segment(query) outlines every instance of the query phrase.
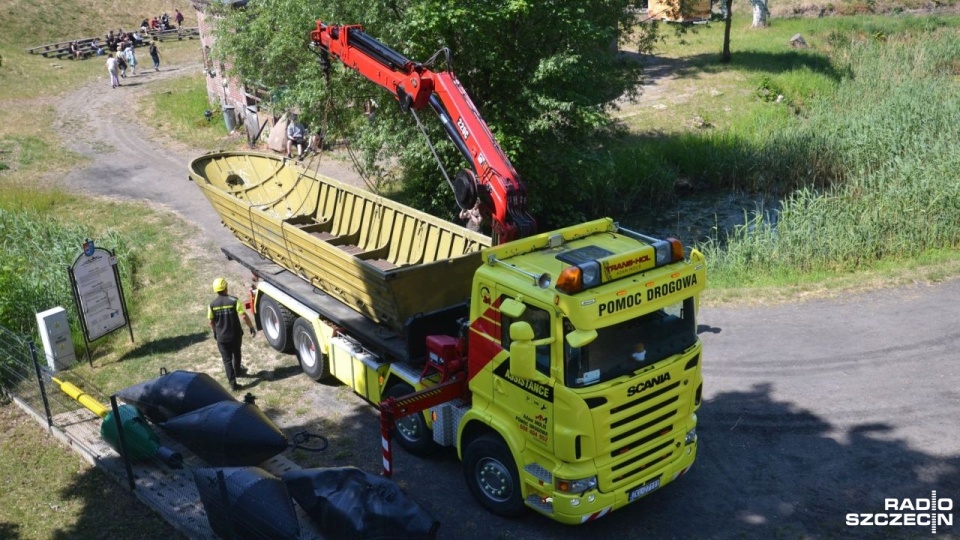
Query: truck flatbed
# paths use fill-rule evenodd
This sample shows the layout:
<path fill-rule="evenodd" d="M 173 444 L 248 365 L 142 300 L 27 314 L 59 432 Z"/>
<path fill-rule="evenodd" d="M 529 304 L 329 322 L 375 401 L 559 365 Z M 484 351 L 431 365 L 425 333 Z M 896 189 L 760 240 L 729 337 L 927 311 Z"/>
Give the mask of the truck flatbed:
<path fill-rule="evenodd" d="M 408 347 L 402 335 L 389 328 L 376 323 L 354 310 L 275 263 L 262 257 L 251 249 L 237 242 L 220 248 L 228 259 L 237 262 L 251 271 L 259 278 L 266 281 L 302 304 L 315 311 L 325 318 L 349 331 L 352 336 L 364 336 L 363 345 L 382 358 L 404 362 L 411 360 Z"/>

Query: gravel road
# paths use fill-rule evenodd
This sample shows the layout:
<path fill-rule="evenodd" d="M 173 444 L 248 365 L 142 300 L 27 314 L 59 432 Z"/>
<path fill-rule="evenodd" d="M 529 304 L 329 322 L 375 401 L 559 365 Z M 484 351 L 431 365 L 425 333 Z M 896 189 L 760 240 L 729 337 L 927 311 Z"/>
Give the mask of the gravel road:
<path fill-rule="evenodd" d="M 648 498 L 584 528 L 565 527 L 533 514 L 511 521 L 487 514 L 471 499 L 454 453 L 448 451 L 426 461 L 398 452 L 396 480 L 441 520 L 441 539 L 545 539 L 578 536 L 586 538 L 922 538 L 931 536 L 931 526 L 849 526 L 846 515 L 884 512 L 884 499 L 928 499 L 936 490 L 942 508 L 939 519 L 960 519 L 960 511 L 944 507 L 960 498 L 960 375 L 956 345 L 960 337 L 960 280 L 865 293 L 837 300 L 748 308 L 703 308 L 699 330 L 704 343 L 705 402 L 700 413 L 701 455 L 689 475 Z M 189 73 L 194 67 L 173 66 L 160 73 L 146 72 L 113 91 L 105 81 L 78 90 L 60 103 L 61 128 L 68 147 L 91 158 L 90 166 L 73 171 L 63 180 L 66 187 L 82 192 L 145 201 L 172 209 L 202 229 L 212 261 L 221 256 L 215 246 L 232 239 L 195 186 L 185 178 L 187 164 L 198 152 L 153 141 L 150 131 L 120 112 L 156 81 Z M 369 471 L 379 471 L 377 416 L 361 399 L 348 395 L 341 413 L 372 449 L 357 465 Z M 935 538 L 960 538 L 960 527 L 941 524 Z M 320 171 L 340 179 L 351 174 L 336 162 Z M 318 383 L 316 393 L 336 391 Z"/>

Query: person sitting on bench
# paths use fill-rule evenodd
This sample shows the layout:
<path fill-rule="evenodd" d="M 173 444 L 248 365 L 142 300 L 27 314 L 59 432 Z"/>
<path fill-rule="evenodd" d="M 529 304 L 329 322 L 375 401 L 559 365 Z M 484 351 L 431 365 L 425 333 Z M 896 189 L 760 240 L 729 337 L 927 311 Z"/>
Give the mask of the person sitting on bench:
<path fill-rule="evenodd" d="M 292 149 L 295 144 L 298 150 L 298 159 L 302 158 L 305 152 L 306 138 L 307 133 L 304 125 L 299 122 L 297 113 L 290 113 L 290 118 L 286 132 L 287 137 L 286 154 L 288 158 L 292 157 Z"/>

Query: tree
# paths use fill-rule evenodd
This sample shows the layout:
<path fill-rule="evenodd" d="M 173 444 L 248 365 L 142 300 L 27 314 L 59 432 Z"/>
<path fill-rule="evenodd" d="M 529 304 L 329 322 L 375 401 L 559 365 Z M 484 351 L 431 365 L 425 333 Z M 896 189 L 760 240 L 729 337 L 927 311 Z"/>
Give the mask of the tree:
<path fill-rule="evenodd" d="M 730 41 L 730 37 L 732 21 L 732 0 L 722 0 L 724 3 L 724 37 L 721 61 L 728 64 L 731 60 Z"/>
<path fill-rule="evenodd" d="M 451 51 L 452 68 L 469 93 L 500 144 L 522 176 L 531 194 L 531 209 L 541 222 L 564 223 L 579 217 L 579 206 L 589 195 L 591 182 L 610 172 L 611 165 L 605 157 L 604 145 L 614 128 L 608 114 L 613 98 L 635 91 L 641 74 L 641 66 L 620 56 L 616 47 L 619 34 L 634 22 L 626 0 L 517 0 L 493 4 L 468 0 L 354 0 L 319 4 L 294 0 L 256 0 L 245 9 L 223 12 L 216 29 L 217 45 L 214 54 L 225 60 L 229 71 L 247 83 L 286 89 L 277 106 L 299 105 L 304 120 L 315 125 L 327 118 L 332 132 L 339 132 L 363 150 L 362 166 L 367 173 L 401 181 L 399 195 L 408 202 L 439 215 L 450 216 L 454 209 L 453 198 L 413 120 L 390 105 L 386 92 L 335 61 L 328 84 L 307 44 L 317 18 L 330 23 L 362 23 L 367 33 L 412 59 L 423 61 L 445 46 Z M 423 120 L 426 130 L 448 171 L 464 166 L 459 154 L 447 140 L 437 122 Z M 362 113 L 360 105 L 373 97 L 381 105 L 373 126 Z M 444 69 L 442 62 L 432 69 Z"/>
<path fill-rule="evenodd" d="M 752 28 L 768 27 L 768 20 L 769 12 L 767 2 L 767 0 L 751 0 L 753 11 L 753 17 Z"/>

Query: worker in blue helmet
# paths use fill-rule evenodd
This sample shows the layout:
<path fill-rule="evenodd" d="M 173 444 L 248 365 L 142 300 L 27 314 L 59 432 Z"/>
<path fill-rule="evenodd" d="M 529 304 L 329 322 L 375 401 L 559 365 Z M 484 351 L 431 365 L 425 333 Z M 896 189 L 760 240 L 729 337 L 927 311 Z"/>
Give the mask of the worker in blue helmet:
<path fill-rule="evenodd" d="M 219 349 L 230 388 L 235 391 L 241 389 L 235 378 L 246 374 L 246 369 L 242 366 L 241 349 L 243 334 L 241 323 L 241 317 L 249 329 L 250 335 L 255 335 L 256 329 L 243 307 L 243 303 L 237 298 L 229 295 L 227 282 L 223 277 L 217 277 L 213 283 L 213 289 L 219 296 L 208 306 L 208 319 Z"/>

